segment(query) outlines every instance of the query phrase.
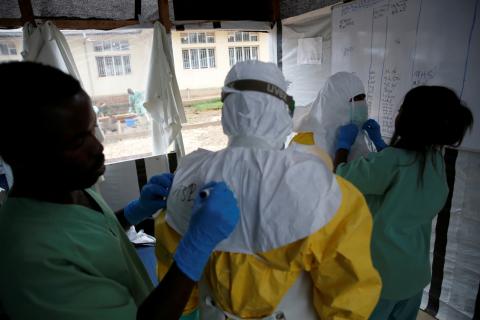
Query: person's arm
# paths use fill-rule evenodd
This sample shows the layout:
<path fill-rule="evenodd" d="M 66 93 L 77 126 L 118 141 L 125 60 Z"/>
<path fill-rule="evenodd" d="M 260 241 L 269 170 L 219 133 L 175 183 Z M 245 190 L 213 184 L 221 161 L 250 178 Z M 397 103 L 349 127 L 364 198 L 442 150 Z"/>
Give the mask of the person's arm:
<path fill-rule="evenodd" d="M 125 230 L 129 229 L 132 225 L 133 224 L 129 223 L 125 217 L 124 209 L 121 209 L 117 211 L 116 210 L 115 215 L 118 221 L 123 228 Z"/>
<path fill-rule="evenodd" d="M 349 183 L 341 178 L 337 178 L 343 196 L 341 204 L 332 221 L 310 238 L 313 261 L 310 267 L 310 274 L 314 285 L 313 304 L 320 319 L 330 320 L 337 319 L 352 319 L 367 320 L 378 301 L 381 289 L 381 279 L 372 262 L 370 248 L 372 229 L 372 217 L 363 196 Z"/>
<path fill-rule="evenodd" d="M 340 127 L 338 137 L 336 143 L 336 151 L 334 161 L 334 172 L 336 172 L 337 167 L 342 163 L 348 162 L 347 161 L 350 149 L 354 142 L 358 134 L 358 128 L 355 124 L 351 123 Z"/>
<path fill-rule="evenodd" d="M 346 163 L 348 158 L 349 152 L 349 150 L 345 149 L 338 149 L 335 154 L 334 163 L 334 172 L 336 172 L 338 166 L 343 163 Z"/>
<path fill-rule="evenodd" d="M 137 320 L 151 320 L 155 319 L 170 320 L 168 319 L 177 320 L 180 318 L 196 282 L 183 273 L 174 261 L 172 265 L 167 273 L 160 283 L 141 305 L 138 309 L 137 314 Z"/>
<path fill-rule="evenodd" d="M 174 257 L 174 262 L 167 273 L 158 286 L 139 308 L 137 316 L 138 320 L 156 319 L 169 320 L 179 320 L 196 282 L 200 280 L 205 266 L 212 252 L 218 243 L 228 237 L 234 229 L 239 219 L 239 210 L 234 195 L 225 183 L 212 182 L 204 186 L 196 197 L 188 229 L 178 245 Z"/>
<path fill-rule="evenodd" d="M 336 174 L 346 179 L 355 185 L 363 195 L 381 195 L 385 193 L 395 178 L 397 171 L 395 148 L 388 148 L 383 151 L 378 153 L 370 153 L 365 157 L 361 157 L 347 163 L 340 163 L 336 170 Z"/>
<path fill-rule="evenodd" d="M 130 202 L 125 208 L 118 211 L 115 214 L 119 222 L 124 229 L 128 229 L 130 226 L 135 225 L 150 217 L 160 210 L 166 207 L 167 198 L 173 182 L 173 174 L 169 173 L 165 173 L 159 175 L 153 176 L 145 186 L 143 186 L 139 199 Z"/>

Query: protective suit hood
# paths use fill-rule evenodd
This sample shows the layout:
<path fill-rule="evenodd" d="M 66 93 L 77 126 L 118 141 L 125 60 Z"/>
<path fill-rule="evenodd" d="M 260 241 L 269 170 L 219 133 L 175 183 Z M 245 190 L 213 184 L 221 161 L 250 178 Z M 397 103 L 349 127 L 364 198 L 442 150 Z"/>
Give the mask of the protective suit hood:
<path fill-rule="evenodd" d="M 287 83 L 282 73 L 275 64 L 255 61 L 238 62 L 227 74 L 222 92 L 228 94 L 224 101 L 222 112 L 222 124 L 224 133 L 229 137 L 229 146 L 251 147 L 265 149 L 282 149 L 288 135 L 292 132 L 293 124 L 292 120 L 288 113 L 288 107 L 285 102 L 271 95 L 259 92 L 251 91 L 240 91 L 227 86 L 236 80 L 258 80 L 270 83 L 285 91 L 287 88 Z"/>
<path fill-rule="evenodd" d="M 346 72 L 338 72 L 331 76 L 327 81 L 312 105 L 312 109 L 299 126 L 299 131 L 306 132 L 314 132 L 315 144 L 327 152 L 333 159 L 335 152 L 335 145 L 338 128 L 351 122 L 352 102 L 349 100 L 360 94 L 365 94 L 365 89 L 360 79 L 352 73 Z M 368 141 L 365 141 L 366 136 L 361 132 L 358 136 L 356 141 L 351 151 L 352 158 L 360 154 L 364 154 L 369 151 Z"/>

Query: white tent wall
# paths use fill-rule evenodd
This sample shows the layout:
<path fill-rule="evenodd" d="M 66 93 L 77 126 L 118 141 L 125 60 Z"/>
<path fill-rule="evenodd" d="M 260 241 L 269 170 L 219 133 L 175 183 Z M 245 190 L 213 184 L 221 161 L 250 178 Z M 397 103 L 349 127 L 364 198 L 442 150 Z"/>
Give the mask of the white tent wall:
<path fill-rule="evenodd" d="M 288 89 L 288 93 L 293 96 L 296 104 L 294 119 L 295 128 L 306 113 L 310 110 L 309 104 L 315 99 L 319 91 L 331 73 L 331 11 L 330 7 L 320 9 L 295 17 L 293 17 L 282 20 L 282 69 L 287 80 L 291 82 Z M 307 63 L 298 55 L 308 56 L 310 47 L 305 50 L 299 48 L 305 40 L 310 41 L 314 41 L 321 42 L 322 47 L 312 54 L 320 56 L 320 60 L 314 63 Z"/>
<path fill-rule="evenodd" d="M 421 308 L 436 316 L 440 320 L 460 320 L 475 319 L 474 314 L 480 311 L 475 309 L 477 303 L 480 277 L 480 223 L 480 200 L 478 193 L 480 182 L 480 154 L 466 151 L 459 151 L 454 163 L 447 164 L 447 171 L 449 166 L 455 171 L 450 171 L 450 175 L 454 175 L 453 191 L 451 206 L 434 221 L 431 243 L 431 257 L 433 273 L 431 285 L 425 289 Z"/>
<path fill-rule="evenodd" d="M 455 320 L 478 319 L 480 312 L 479 305 L 480 267 L 480 200 L 478 193 L 480 182 L 480 153 L 465 151 L 450 150 L 458 155 L 452 163 L 447 163 L 447 171 L 454 171 L 453 192 L 451 199 L 451 207 L 447 205 L 441 218 L 435 220 L 432 225 L 431 258 L 433 264 L 432 293 L 429 285 L 425 290 L 421 308 L 426 309 L 432 315 L 441 320 Z M 324 8 L 282 20 L 280 64 L 287 80 L 291 82 L 288 92 L 296 101 L 294 124 L 297 125 L 301 119 L 309 110 L 308 104 L 314 100 L 326 80 L 331 74 L 331 55 L 332 39 L 331 16 L 331 7 Z M 298 64 L 299 39 L 322 37 L 322 57 L 321 64 Z"/>

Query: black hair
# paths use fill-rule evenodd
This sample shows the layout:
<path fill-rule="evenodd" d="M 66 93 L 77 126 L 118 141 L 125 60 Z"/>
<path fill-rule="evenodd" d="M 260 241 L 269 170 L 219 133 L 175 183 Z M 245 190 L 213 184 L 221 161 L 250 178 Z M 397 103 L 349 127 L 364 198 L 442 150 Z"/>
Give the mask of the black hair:
<path fill-rule="evenodd" d="M 38 134 L 39 123 L 45 118 L 45 114 L 54 109 L 61 106 L 69 99 L 82 90 L 79 82 L 69 75 L 53 67 L 31 62 L 9 62 L 0 64 L 0 105 L 0 156 L 11 165 L 10 159 L 24 153 L 29 147 L 23 144 L 28 142 L 32 135 Z"/>
<path fill-rule="evenodd" d="M 430 151 L 439 149 L 445 146 L 451 146 L 456 147 L 460 145 L 468 129 L 472 127 L 473 123 L 473 116 L 471 111 L 465 106 L 461 102 L 458 96 L 451 89 L 441 86 L 420 86 L 412 89 L 407 93 L 401 106 L 395 124 L 395 130 L 391 142 L 391 146 L 415 152 L 417 153 L 417 159 L 421 161 L 419 180 L 422 181 L 427 155 Z"/>

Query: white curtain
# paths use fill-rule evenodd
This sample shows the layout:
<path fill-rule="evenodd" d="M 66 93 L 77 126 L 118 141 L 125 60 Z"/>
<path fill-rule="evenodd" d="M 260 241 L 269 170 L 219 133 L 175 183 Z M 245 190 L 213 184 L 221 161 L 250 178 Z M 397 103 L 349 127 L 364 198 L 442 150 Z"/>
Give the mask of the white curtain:
<path fill-rule="evenodd" d="M 70 49 L 66 39 L 64 36 L 52 22 L 48 21 L 44 23 L 36 26 L 30 22 L 26 23 L 23 29 L 24 37 L 24 48 L 22 55 L 25 61 L 37 62 L 57 68 L 69 74 L 79 81 L 82 86 L 82 82 L 78 70 L 76 66 Z M 104 141 L 104 136 L 97 124 L 96 131 L 96 136 L 100 141 Z"/>
<path fill-rule="evenodd" d="M 170 145 L 175 142 L 175 149 L 179 158 L 185 154 L 181 132 L 181 125 L 186 122 L 185 114 L 175 73 L 171 42 L 163 26 L 158 21 L 154 25 L 154 35 L 146 93 L 146 99 L 144 105 L 152 117 L 153 154 L 166 154 Z"/>

